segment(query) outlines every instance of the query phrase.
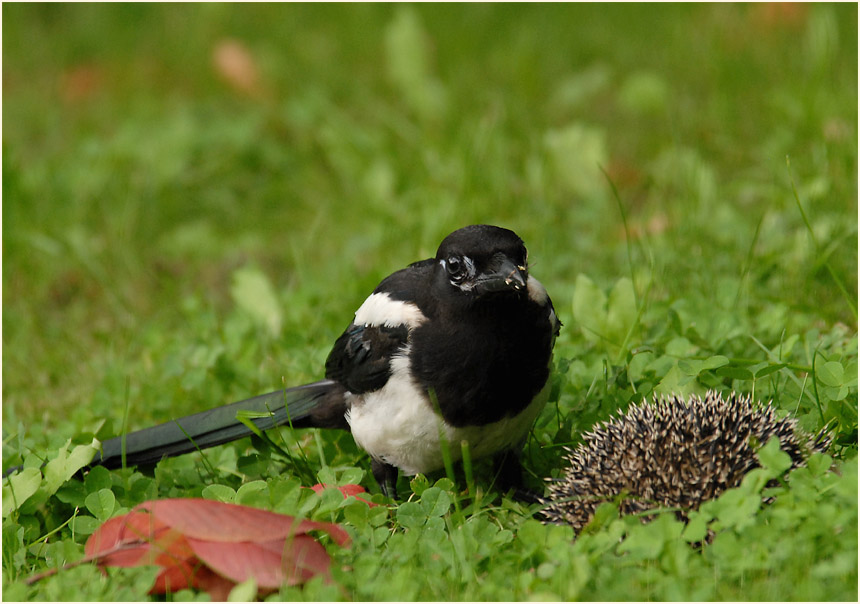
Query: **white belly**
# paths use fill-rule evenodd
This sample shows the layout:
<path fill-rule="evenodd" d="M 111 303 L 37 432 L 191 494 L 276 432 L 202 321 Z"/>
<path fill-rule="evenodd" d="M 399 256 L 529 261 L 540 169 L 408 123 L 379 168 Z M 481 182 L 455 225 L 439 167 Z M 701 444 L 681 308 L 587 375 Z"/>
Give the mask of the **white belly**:
<path fill-rule="evenodd" d="M 410 378 L 408 348 L 401 355 L 395 356 L 391 363 L 392 374 L 384 387 L 377 391 L 360 395 L 351 395 L 352 405 L 346 416 L 357 444 L 375 458 L 397 467 L 406 475 L 431 472 L 444 466 L 441 439 L 448 441 L 452 460 L 457 461 L 461 456 L 461 441 L 468 441 L 471 455 L 476 458 L 514 447 L 523 440 L 546 402 L 549 388 L 547 384 L 526 409 L 517 416 L 504 418 L 494 423 L 483 426 L 458 428 L 445 424 L 440 416 L 432 410 L 425 396 Z"/>

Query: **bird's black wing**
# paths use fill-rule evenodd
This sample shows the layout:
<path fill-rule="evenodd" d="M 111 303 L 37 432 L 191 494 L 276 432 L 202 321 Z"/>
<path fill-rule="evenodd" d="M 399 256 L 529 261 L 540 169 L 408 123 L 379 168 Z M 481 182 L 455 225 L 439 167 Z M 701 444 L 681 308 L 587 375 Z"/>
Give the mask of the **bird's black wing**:
<path fill-rule="evenodd" d="M 349 391 L 356 394 L 377 390 L 383 387 L 390 376 L 390 363 L 392 356 L 401 351 L 408 341 L 411 326 L 397 316 L 398 305 L 406 305 L 423 315 L 427 315 L 426 294 L 433 261 L 425 260 L 410 265 L 405 269 L 396 272 L 382 281 L 369 298 L 385 296 L 381 306 L 389 305 L 393 312 L 391 316 L 386 316 L 384 310 L 377 314 L 375 322 L 367 323 L 357 320 L 351 323 L 335 343 L 326 362 L 326 377 L 341 384 Z"/>
<path fill-rule="evenodd" d="M 408 335 L 408 328 L 404 324 L 394 327 L 357 325 L 353 322 L 337 340 L 326 362 L 326 378 L 341 383 L 349 392 L 360 393 L 376 390 L 384 386 L 390 374 L 390 359 L 406 342 Z"/>

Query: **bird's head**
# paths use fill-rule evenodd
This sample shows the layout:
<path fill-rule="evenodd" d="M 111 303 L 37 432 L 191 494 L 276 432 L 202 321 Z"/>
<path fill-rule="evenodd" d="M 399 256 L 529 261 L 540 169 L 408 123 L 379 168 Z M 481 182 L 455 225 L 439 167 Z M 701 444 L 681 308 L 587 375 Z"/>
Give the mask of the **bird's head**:
<path fill-rule="evenodd" d="M 528 275 L 527 262 L 527 251 L 522 240 L 511 230 L 488 225 L 472 225 L 460 229 L 447 236 L 440 245 L 436 254 L 438 282 L 446 283 L 457 291 L 466 293 L 473 297 L 480 297 L 501 293 L 518 294 L 526 292 Z"/>

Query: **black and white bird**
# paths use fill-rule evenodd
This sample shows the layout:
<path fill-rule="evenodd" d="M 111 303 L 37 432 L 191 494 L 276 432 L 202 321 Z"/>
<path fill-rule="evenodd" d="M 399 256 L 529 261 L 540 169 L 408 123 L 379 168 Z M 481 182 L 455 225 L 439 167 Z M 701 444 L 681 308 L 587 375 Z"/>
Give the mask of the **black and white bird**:
<path fill-rule="evenodd" d="M 552 349 L 560 325 L 544 286 L 529 273 L 525 244 L 512 230 L 486 225 L 471 225 L 453 232 L 442 241 L 435 257 L 412 264 L 384 279 L 358 309 L 352 322 L 336 341 L 325 365 L 326 379 L 213 409 L 106 441 L 93 463 L 115 468 L 121 465 L 124 439 L 126 465 L 154 464 L 157 460 L 251 435 L 251 430 L 235 418 L 239 409 L 270 413 L 254 422 L 261 431 L 285 423 L 295 428 L 318 427 L 350 430 L 357 444 L 370 455 L 373 473 L 386 495 L 393 495 L 398 470 L 410 476 L 443 468 L 442 439 L 449 441 L 452 460 L 459 459 L 461 441 L 467 441 L 472 457 L 494 456 L 505 487 L 518 486 L 520 469 L 516 453 L 547 400 Z"/>

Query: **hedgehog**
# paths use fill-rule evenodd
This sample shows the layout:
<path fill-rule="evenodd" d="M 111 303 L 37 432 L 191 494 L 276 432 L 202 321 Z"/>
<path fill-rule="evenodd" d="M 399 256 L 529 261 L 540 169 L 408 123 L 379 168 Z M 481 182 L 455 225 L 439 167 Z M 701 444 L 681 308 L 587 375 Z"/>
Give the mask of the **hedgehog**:
<path fill-rule="evenodd" d="M 686 521 L 688 513 L 727 490 L 738 486 L 746 473 L 759 466 L 754 450 L 776 435 L 782 449 L 792 458 L 792 468 L 804 465 L 806 457 L 812 452 L 825 452 L 831 441 L 824 431 L 815 436 L 802 433 L 793 418 L 777 418 L 771 403 L 761 406 L 752 404 L 751 397 L 733 393 L 724 400 L 721 394 L 708 392 L 704 399 L 694 395 L 685 400 L 676 396 L 655 398 L 653 404 L 644 401 L 584 434 L 584 442 L 565 458 L 571 465 L 560 479 L 550 479 L 549 493 L 541 513 L 545 522 L 570 524 L 578 534 L 591 519 L 595 510 L 601 503 L 617 501 L 622 514 L 640 514 L 644 523 L 653 518 L 642 512 L 668 507 L 676 509 L 678 520 Z"/>

